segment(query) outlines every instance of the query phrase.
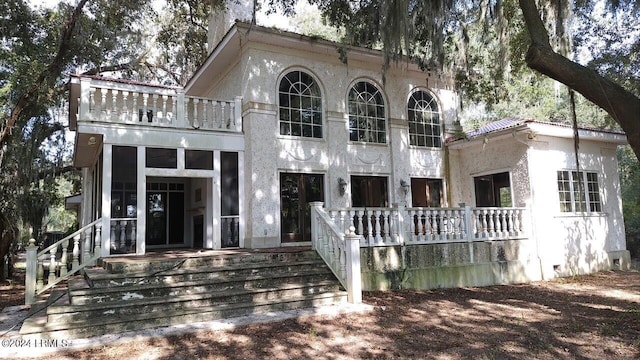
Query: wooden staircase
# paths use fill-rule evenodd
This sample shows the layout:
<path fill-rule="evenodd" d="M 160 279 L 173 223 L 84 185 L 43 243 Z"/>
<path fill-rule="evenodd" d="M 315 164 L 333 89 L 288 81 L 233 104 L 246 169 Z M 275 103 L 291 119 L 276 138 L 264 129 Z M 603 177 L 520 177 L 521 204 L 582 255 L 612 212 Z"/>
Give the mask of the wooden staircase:
<path fill-rule="evenodd" d="M 34 317 L 24 322 L 20 334 L 43 338 L 74 339 L 152 328 L 237 317 L 252 314 L 308 308 L 346 302 L 347 294 L 333 274 L 316 252 L 307 248 L 297 249 L 241 250 L 224 252 L 186 253 L 179 256 L 156 256 L 109 258 L 101 260 L 101 266 L 85 270 L 84 277 L 78 277 L 69 281 L 68 290 L 60 299 L 46 308 L 46 316 Z"/>

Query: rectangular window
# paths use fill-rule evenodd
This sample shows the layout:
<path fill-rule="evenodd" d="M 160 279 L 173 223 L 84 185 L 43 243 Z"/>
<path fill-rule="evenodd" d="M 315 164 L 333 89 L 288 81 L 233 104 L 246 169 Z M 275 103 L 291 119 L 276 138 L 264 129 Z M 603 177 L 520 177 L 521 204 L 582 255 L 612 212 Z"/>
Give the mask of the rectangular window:
<path fill-rule="evenodd" d="M 146 156 L 146 167 L 151 168 L 177 168 L 177 149 L 153 148 L 145 148 Z"/>
<path fill-rule="evenodd" d="M 594 172 L 558 171 L 557 178 L 560 207 L 560 212 L 598 212 L 602 211 L 602 207 L 600 197 L 598 174 Z"/>
<path fill-rule="evenodd" d="M 412 207 L 442 207 L 443 189 L 443 184 L 441 179 L 415 178 L 411 178 Z"/>
<path fill-rule="evenodd" d="M 185 150 L 185 169 L 213 170 L 213 151 L 193 150 Z"/>

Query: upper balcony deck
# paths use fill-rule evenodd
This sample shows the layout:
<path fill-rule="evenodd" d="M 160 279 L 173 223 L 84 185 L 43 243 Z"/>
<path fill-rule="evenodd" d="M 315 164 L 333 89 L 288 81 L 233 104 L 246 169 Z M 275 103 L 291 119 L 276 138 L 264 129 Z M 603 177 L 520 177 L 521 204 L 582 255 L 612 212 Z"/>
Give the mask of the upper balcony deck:
<path fill-rule="evenodd" d="M 132 125 L 167 128 L 242 133 L 241 97 L 237 97 L 232 100 L 219 100 L 187 96 L 181 88 L 149 85 L 135 82 L 89 76 L 75 76 L 71 78 L 70 101 L 70 124 L 71 130 L 77 130 L 79 124 L 86 122 L 115 124 L 113 126 L 125 126 Z"/>

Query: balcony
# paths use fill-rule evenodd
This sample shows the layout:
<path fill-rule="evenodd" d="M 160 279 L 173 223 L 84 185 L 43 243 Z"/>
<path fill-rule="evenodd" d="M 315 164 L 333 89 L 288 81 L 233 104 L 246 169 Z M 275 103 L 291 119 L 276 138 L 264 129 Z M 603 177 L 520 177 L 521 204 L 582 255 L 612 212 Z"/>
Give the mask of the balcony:
<path fill-rule="evenodd" d="M 238 133 L 242 133 L 241 98 L 237 97 L 233 100 L 218 100 L 185 95 L 183 90 L 178 88 L 150 85 L 128 81 L 85 76 L 71 78 L 70 111 L 70 124 L 72 130 L 76 130 L 78 123 L 88 122 L 95 123 L 106 123 L 125 126 L 131 125 L 167 128 Z"/>

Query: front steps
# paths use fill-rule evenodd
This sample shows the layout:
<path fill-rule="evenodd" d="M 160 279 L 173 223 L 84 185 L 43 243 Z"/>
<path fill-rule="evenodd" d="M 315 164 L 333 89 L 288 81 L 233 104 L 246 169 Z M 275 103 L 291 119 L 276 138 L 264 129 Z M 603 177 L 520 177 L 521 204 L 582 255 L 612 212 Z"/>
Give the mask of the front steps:
<path fill-rule="evenodd" d="M 314 251 L 307 249 L 296 250 L 251 251 L 240 250 L 236 252 L 192 254 L 171 258 L 136 257 L 104 259 L 101 267 L 86 270 L 85 277 L 69 281 L 69 294 L 46 309 L 46 316 L 34 317 L 24 322 L 21 334 L 34 337 L 66 339 L 85 338 L 107 334 L 236 317 L 253 314 L 307 308 L 346 302 L 346 294 L 330 270 Z"/>

